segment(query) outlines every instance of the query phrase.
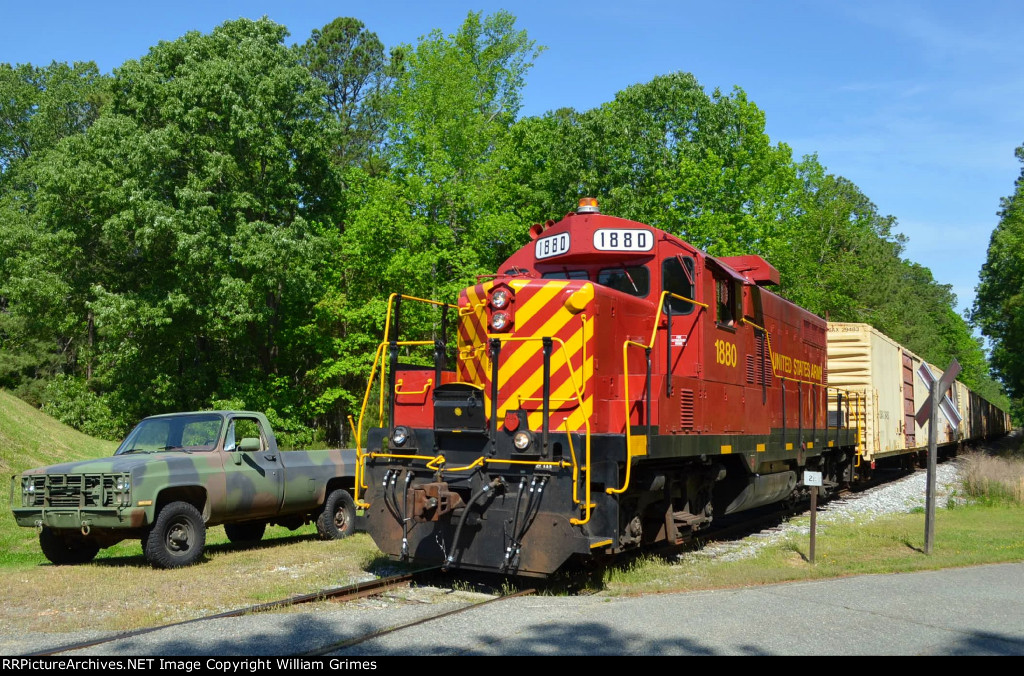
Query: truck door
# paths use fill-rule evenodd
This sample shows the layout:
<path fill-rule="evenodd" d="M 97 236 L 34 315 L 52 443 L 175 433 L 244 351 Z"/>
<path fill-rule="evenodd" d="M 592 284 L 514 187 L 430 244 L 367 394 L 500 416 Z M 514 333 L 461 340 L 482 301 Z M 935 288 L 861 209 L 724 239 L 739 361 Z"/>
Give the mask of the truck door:
<path fill-rule="evenodd" d="M 230 419 L 224 445 L 225 488 L 226 493 L 219 509 L 236 515 L 243 512 L 255 518 L 274 516 L 278 511 L 283 498 L 285 475 L 281 455 L 272 437 L 257 418 L 239 416 Z M 218 508 L 211 496 L 211 506 L 216 518 Z"/>

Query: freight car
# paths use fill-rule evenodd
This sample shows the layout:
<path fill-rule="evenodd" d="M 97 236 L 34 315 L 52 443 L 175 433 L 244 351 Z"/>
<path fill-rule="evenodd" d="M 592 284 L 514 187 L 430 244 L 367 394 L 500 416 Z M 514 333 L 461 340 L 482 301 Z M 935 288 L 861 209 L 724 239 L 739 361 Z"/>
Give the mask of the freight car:
<path fill-rule="evenodd" d="M 862 432 L 858 447 L 856 473 L 857 478 L 867 478 L 878 465 L 924 466 L 927 458 L 930 421 L 917 425 L 915 414 L 929 397 L 931 384 L 942 377 L 944 372 L 868 324 L 828 322 L 828 382 L 834 387 L 857 395 L 864 405 L 856 410 L 856 425 Z M 1010 427 L 1008 415 L 968 388 L 961 381 L 957 381 L 943 395 L 936 433 L 936 443 L 940 456 L 954 455 L 961 447 L 1008 433 Z"/>
<path fill-rule="evenodd" d="M 821 472 L 825 494 L 854 478 L 864 459 L 869 391 L 828 385 L 827 321 L 770 292 L 779 272 L 760 256 L 713 257 L 658 228 L 600 213 L 595 199 L 584 199 L 574 214 L 530 228 L 531 240 L 490 275 L 462 291 L 456 304 L 393 294 L 389 302 L 384 340 L 379 345 L 357 429 L 357 500 L 365 527 L 383 553 L 418 564 L 529 576 L 548 576 L 569 563 L 604 561 L 622 552 L 654 544 L 679 544 L 708 527 L 714 517 L 802 496 L 804 470 Z M 409 305 L 432 310 L 441 325 L 432 340 L 403 339 L 400 316 Z M 454 359 L 450 359 L 448 333 L 452 323 L 456 334 Z"/>

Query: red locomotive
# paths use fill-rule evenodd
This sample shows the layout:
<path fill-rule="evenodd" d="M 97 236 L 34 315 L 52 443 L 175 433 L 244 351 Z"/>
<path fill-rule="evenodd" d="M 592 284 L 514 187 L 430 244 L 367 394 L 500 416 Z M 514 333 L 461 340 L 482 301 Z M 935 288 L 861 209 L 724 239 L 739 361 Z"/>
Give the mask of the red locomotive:
<path fill-rule="evenodd" d="M 823 319 L 767 290 L 780 279 L 777 271 L 759 255 L 715 258 L 658 228 L 600 213 L 595 200 L 585 198 L 576 212 L 531 229 L 532 241 L 501 265 L 497 274 L 463 290 L 456 306 L 430 301 L 442 316 L 441 338 L 432 341 L 400 340 L 401 305 L 422 300 L 393 295 L 385 334 L 367 393 L 376 392 L 378 425 L 368 430 L 367 444 L 360 448 L 358 503 L 365 511 L 365 526 L 384 553 L 419 564 L 543 577 L 574 560 L 598 559 L 653 543 L 679 544 L 720 516 L 789 498 L 801 491 L 803 470 L 821 471 L 825 491 L 851 476 L 857 449 L 857 399 L 827 386 L 827 325 Z M 457 325 L 457 356 L 450 368 L 444 336 L 449 314 Z M 434 355 L 415 364 L 398 363 L 419 348 Z"/>

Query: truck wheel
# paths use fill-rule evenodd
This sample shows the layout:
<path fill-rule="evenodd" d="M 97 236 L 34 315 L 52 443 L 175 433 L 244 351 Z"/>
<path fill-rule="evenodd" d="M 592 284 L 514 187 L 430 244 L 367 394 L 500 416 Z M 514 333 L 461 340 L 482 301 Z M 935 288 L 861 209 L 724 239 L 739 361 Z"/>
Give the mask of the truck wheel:
<path fill-rule="evenodd" d="M 335 489 L 329 493 L 325 501 L 323 510 L 316 520 L 317 531 L 320 538 L 327 540 L 345 538 L 353 532 L 355 523 L 355 507 L 353 499 L 347 491 L 340 489 Z"/>
<path fill-rule="evenodd" d="M 146 558 L 154 568 L 170 569 L 194 564 L 201 556 L 205 545 L 206 527 L 198 510 L 192 505 L 186 502 L 177 501 L 168 504 L 161 509 L 154 524 L 144 539 L 144 551 Z"/>
<path fill-rule="evenodd" d="M 264 534 L 266 527 L 266 522 L 258 521 L 224 524 L 225 533 L 230 542 L 235 543 L 254 543 L 260 541 Z"/>
<path fill-rule="evenodd" d="M 40 547 L 45 557 L 52 563 L 56 565 L 74 565 L 89 562 L 97 555 L 100 547 L 94 543 L 79 537 L 59 535 L 49 528 L 45 526 L 39 534 Z"/>

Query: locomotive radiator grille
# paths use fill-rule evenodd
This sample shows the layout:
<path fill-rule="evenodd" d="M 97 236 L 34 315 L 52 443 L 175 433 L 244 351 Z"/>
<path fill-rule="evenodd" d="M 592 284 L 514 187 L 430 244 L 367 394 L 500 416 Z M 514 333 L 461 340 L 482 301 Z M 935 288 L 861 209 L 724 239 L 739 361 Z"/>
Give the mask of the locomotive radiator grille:
<path fill-rule="evenodd" d="M 690 389 L 680 389 L 680 425 L 683 430 L 692 430 L 694 426 L 694 392 Z"/>

